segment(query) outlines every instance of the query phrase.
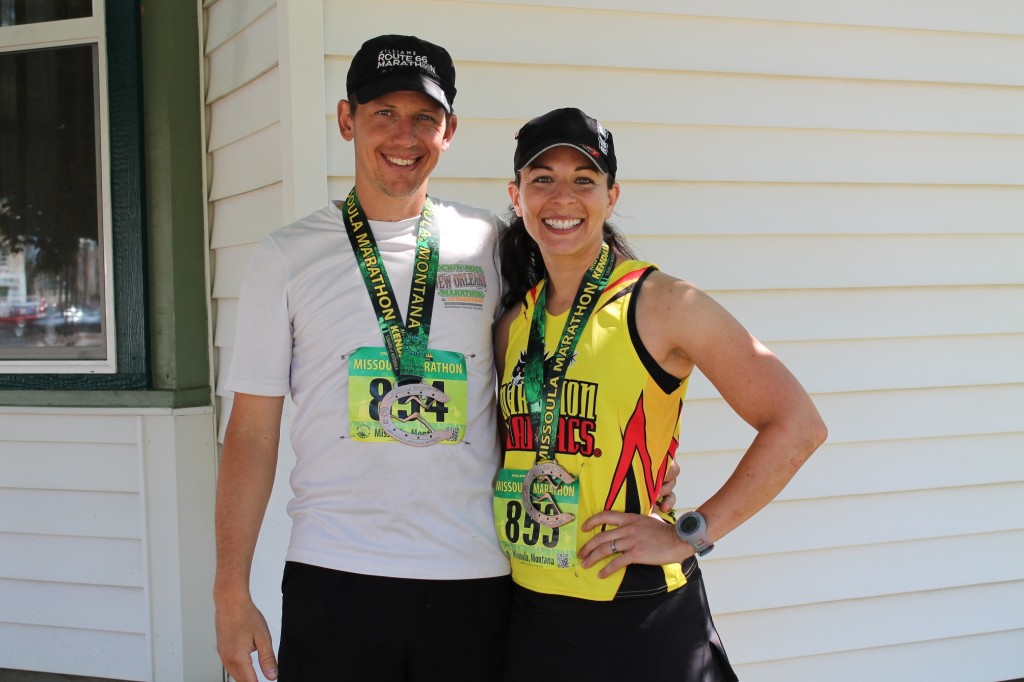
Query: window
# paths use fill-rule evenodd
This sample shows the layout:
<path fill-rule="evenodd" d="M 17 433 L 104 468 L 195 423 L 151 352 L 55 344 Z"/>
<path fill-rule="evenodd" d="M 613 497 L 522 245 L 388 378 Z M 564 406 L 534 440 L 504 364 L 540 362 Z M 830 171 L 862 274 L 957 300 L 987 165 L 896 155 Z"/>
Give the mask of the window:
<path fill-rule="evenodd" d="M 142 388 L 146 385 L 145 301 L 142 217 L 137 0 L 0 0 L 0 376 L 0 387 Z"/>

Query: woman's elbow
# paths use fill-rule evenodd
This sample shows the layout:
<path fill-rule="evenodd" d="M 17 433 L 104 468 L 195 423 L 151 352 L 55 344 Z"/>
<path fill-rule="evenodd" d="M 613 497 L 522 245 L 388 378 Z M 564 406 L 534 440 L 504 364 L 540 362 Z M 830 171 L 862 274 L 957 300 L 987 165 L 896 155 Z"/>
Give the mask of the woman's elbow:
<path fill-rule="evenodd" d="M 822 445 L 826 440 L 828 436 L 828 430 L 826 425 L 818 412 L 814 409 L 813 414 L 809 415 L 803 429 L 807 443 L 808 457 Z"/>

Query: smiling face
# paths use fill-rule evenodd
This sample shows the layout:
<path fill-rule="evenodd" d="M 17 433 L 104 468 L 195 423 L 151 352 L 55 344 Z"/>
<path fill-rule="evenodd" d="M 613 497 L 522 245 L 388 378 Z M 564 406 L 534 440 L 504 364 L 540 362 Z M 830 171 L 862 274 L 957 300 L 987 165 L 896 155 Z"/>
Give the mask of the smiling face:
<path fill-rule="evenodd" d="M 509 183 L 509 192 L 516 214 L 523 218 L 527 231 L 538 245 L 549 269 L 557 261 L 577 261 L 588 266 L 601 250 L 604 223 L 611 215 L 619 195 L 618 183 L 608 186 L 608 176 L 600 172 L 585 155 L 572 147 L 558 146 L 546 151 L 519 172 L 519 183 Z"/>
<path fill-rule="evenodd" d="M 447 149 L 454 133 L 457 120 L 453 114 L 446 122 L 445 111 L 437 101 L 419 92 L 399 91 L 383 95 L 369 102 L 358 105 L 353 113 L 351 104 L 345 99 L 338 103 L 339 128 L 343 139 L 354 142 L 356 169 L 356 192 L 369 218 L 380 220 L 397 220 L 419 214 L 427 189 L 427 180 L 439 160 L 441 153 Z"/>

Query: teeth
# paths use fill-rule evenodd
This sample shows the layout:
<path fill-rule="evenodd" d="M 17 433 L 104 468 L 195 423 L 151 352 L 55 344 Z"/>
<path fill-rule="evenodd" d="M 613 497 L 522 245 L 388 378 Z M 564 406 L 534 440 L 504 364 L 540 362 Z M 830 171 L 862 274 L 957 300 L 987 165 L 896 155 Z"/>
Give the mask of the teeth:
<path fill-rule="evenodd" d="M 582 219 L 562 220 L 547 219 L 543 221 L 547 226 L 557 230 L 567 230 L 580 225 L 583 221 Z"/>
<path fill-rule="evenodd" d="M 415 164 L 415 159 L 405 159 L 393 157 L 387 157 L 388 161 L 395 165 L 402 166 L 409 166 Z"/>

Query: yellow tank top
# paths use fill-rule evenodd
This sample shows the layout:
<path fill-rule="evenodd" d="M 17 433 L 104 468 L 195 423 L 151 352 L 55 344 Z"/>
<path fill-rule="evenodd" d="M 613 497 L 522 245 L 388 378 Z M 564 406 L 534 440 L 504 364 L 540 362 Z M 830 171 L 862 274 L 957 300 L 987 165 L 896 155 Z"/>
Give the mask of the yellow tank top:
<path fill-rule="evenodd" d="M 585 533 L 579 528 L 585 520 L 602 509 L 649 514 L 659 493 L 664 474 L 676 451 L 680 413 L 687 384 L 658 367 L 639 341 L 634 320 L 635 292 L 654 266 L 631 259 L 618 264 L 583 331 L 563 382 L 556 450 L 556 462 L 577 479 L 579 500 L 576 512 L 576 551 L 601 528 Z M 544 563 L 536 559 L 533 548 L 509 545 L 510 537 L 525 534 L 514 498 L 507 495 L 509 514 L 499 499 L 500 478 L 495 503 L 497 533 L 511 561 L 514 582 L 534 591 L 602 601 L 674 590 L 686 583 L 680 565 L 652 566 L 631 565 L 603 580 L 596 576 L 607 560 L 585 570 L 568 556 Z M 504 467 L 511 470 L 528 470 L 535 465 L 536 452 L 523 386 L 524 361 L 534 305 L 543 282 L 527 294 L 523 310 L 511 324 L 499 394 L 501 417 L 506 428 Z M 549 360 L 563 329 L 566 314 L 546 317 L 545 361 Z M 538 550 L 552 534 L 552 528 L 533 532 Z"/>

